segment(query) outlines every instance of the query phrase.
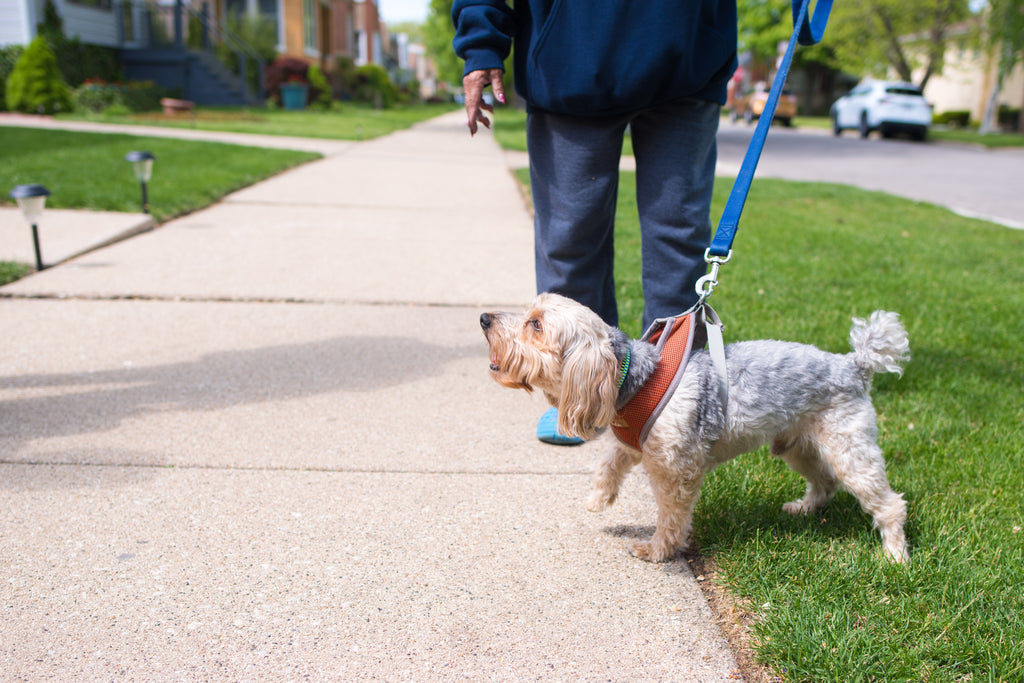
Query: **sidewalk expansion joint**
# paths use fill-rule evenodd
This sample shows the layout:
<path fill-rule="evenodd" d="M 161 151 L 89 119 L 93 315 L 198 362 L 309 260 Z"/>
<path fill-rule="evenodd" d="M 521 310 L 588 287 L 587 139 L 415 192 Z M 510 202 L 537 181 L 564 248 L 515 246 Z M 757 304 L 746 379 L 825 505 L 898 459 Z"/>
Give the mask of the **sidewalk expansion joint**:
<path fill-rule="evenodd" d="M 45 467 L 113 469 L 162 470 L 237 472 L 269 472 L 292 473 L 404 475 L 453 476 L 589 476 L 593 473 L 585 468 L 575 471 L 513 470 L 452 470 L 357 468 L 325 467 L 249 466 L 186 464 L 176 465 L 165 464 L 46 461 L 0 459 L 0 466 Z"/>
<path fill-rule="evenodd" d="M 431 301 L 406 301 L 363 299 L 293 297 L 205 296 L 136 294 L 65 294 L 40 292 L 28 293 L 0 291 L 0 299 L 17 300 L 101 301 L 126 301 L 194 303 L 283 304 L 348 306 L 407 307 L 465 309 L 477 309 L 487 307 L 516 308 L 521 307 L 523 303 L 493 302 L 484 302 L 462 303 Z"/>

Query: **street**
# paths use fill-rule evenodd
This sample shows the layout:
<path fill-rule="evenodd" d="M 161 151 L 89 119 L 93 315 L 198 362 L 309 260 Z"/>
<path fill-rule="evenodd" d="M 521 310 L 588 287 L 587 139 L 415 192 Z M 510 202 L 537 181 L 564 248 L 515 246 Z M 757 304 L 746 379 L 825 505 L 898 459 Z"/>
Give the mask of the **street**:
<path fill-rule="evenodd" d="M 875 135 L 866 140 L 860 139 L 853 130 L 836 139 L 829 130 L 795 129 L 773 126 L 769 133 L 755 176 L 785 179 L 842 183 L 944 206 L 964 215 L 981 217 L 1018 229 L 1024 229 L 1024 149 L 991 150 L 965 145 L 914 142 L 904 139 L 884 140 Z M 755 128 L 740 122 L 733 124 L 723 118 L 718 135 L 719 173 L 736 174 Z"/>

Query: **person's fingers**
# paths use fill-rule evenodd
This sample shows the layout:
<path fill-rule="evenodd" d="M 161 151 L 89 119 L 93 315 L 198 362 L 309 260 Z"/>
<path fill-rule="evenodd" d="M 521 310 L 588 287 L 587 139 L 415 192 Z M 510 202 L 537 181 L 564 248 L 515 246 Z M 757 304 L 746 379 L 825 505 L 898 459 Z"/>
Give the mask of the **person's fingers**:
<path fill-rule="evenodd" d="M 496 69 L 492 70 L 491 79 L 491 85 L 496 100 L 502 104 L 506 104 L 506 101 L 503 84 L 503 72 Z"/>
<path fill-rule="evenodd" d="M 478 124 L 483 124 L 486 128 L 490 128 L 491 122 L 484 112 L 493 112 L 493 106 L 483 101 L 483 92 L 486 86 L 490 84 L 495 89 L 495 97 L 504 104 L 505 98 L 501 78 L 503 71 L 499 69 L 472 71 L 463 78 L 463 86 L 468 127 L 472 136 L 478 131 Z"/>

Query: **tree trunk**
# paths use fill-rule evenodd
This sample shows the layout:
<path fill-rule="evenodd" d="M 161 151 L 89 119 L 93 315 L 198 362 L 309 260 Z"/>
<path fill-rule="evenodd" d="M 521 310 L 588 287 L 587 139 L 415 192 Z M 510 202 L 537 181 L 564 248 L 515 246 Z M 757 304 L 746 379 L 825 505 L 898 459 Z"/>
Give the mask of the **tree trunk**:
<path fill-rule="evenodd" d="M 979 133 L 983 135 L 992 133 L 996 131 L 996 122 L 998 106 L 998 99 L 1000 91 L 1000 86 L 997 79 L 997 83 L 993 87 L 987 102 L 984 114 L 979 129 Z"/>

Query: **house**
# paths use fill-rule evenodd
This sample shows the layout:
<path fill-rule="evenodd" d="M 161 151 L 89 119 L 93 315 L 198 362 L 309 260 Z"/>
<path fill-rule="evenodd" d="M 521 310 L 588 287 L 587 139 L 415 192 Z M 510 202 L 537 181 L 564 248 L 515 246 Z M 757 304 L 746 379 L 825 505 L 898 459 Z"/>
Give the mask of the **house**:
<path fill-rule="evenodd" d="M 123 3 L 110 0 L 52 0 L 63 20 L 67 37 L 78 37 L 83 43 L 116 48 L 130 48 L 143 46 L 145 32 L 141 30 L 145 20 L 145 4 Z M 45 0 L 0 0 L 0 46 L 11 45 L 27 45 L 35 38 L 37 25 L 42 21 Z"/>
<path fill-rule="evenodd" d="M 933 106 L 936 113 L 952 111 L 968 111 L 972 122 L 981 122 L 997 79 L 997 63 L 994 56 L 980 51 L 955 46 L 951 46 L 946 52 L 942 74 L 929 77 L 924 91 L 925 97 Z M 1024 106 L 1024 65 L 1018 64 L 1003 84 L 1000 90 L 997 103 L 1011 109 L 1021 110 Z"/>
<path fill-rule="evenodd" d="M 245 14 L 258 15 L 271 23 L 277 36 L 276 52 L 318 64 L 326 71 L 332 71 L 338 57 L 348 56 L 358 64 L 384 63 L 387 38 L 374 0 L 52 0 L 63 21 L 65 34 L 84 43 L 117 49 L 128 79 L 154 81 L 197 103 L 214 105 L 261 104 L 264 100 L 261 83 L 262 70 L 252 67 L 266 59 L 227 28 L 227 16 Z M 42 19 L 45 0 L 0 0 L 0 45 L 27 44 L 36 36 L 36 26 Z M 233 71 L 225 67 L 214 53 L 218 46 L 235 54 Z"/>

